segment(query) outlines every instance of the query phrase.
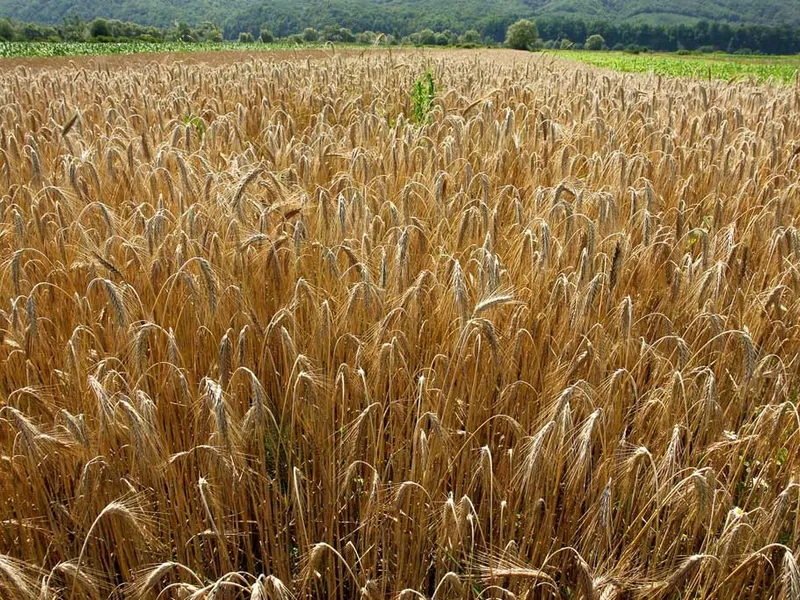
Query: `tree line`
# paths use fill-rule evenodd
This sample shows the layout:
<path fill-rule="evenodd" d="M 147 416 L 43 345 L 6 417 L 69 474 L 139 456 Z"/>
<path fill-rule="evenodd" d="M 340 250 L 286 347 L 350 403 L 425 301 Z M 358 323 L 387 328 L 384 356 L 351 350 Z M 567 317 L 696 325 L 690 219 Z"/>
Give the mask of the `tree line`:
<path fill-rule="evenodd" d="M 192 25 L 182 22 L 163 28 L 101 18 L 85 21 L 76 16 L 69 16 L 57 25 L 45 25 L 0 19 L 0 41 L 104 42 L 123 41 L 147 41 L 221 42 L 226 39 L 236 39 L 242 42 L 272 42 L 280 39 L 290 43 L 308 43 L 323 42 L 373 44 L 403 44 L 423 46 L 458 46 L 498 45 L 506 42 L 511 26 L 521 21 L 496 17 L 483 20 L 480 26 L 462 31 L 447 29 L 438 31 L 428 28 L 405 34 L 395 31 L 386 32 L 366 30 L 359 31 L 336 25 L 328 25 L 320 28 L 298 27 L 291 31 L 273 28 L 271 22 L 232 33 L 210 21 Z M 694 24 L 676 24 L 660 25 L 546 16 L 535 19 L 536 39 L 526 41 L 525 48 L 568 48 L 596 50 L 663 51 L 718 51 L 769 54 L 794 54 L 800 52 L 800 28 L 788 26 L 772 26 L 701 21 Z"/>
<path fill-rule="evenodd" d="M 715 51 L 770 54 L 794 54 L 800 52 L 800 28 L 785 25 L 777 26 L 700 21 L 694 24 L 683 23 L 660 25 L 641 23 L 598 21 L 589 21 L 578 19 L 544 17 L 536 20 L 540 36 L 544 40 L 583 42 L 595 34 L 601 36 L 609 49 L 648 49 L 654 51 L 670 52 L 683 50 L 694 51 Z"/>

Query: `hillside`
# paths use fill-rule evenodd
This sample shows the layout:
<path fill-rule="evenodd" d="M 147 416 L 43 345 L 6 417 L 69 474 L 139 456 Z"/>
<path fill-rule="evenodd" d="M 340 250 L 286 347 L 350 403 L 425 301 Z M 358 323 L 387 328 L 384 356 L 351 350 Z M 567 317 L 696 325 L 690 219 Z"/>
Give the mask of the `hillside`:
<path fill-rule="evenodd" d="M 222 25 L 228 35 L 268 24 L 275 33 L 284 35 L 298 31 L 307 26 L 321 27 L 336 24 L 356 30 L 377 30 L 404 34 L 427 27 L 437 30 L 478 28 L 484 31 L 503 28 L 513 19 L 525 16 L 568 16 L 616 21 L 660 23 L 689 22 L 700 20 L 800 26 L 800 0 L 766 0 L 756 3 L 739 0 L 671 0 L 667 3 L 656 0 L 499 0 L 492 2 L 473 0 L 446 3 L 436 0 L 268 0 L 0 0 L 0 15 L 17 20 L 56 23 L 73 14 L 87 19 L 100 16 L 159 26 L 171 25 L 177 21 L 196 23 L 209 20 Z"/>

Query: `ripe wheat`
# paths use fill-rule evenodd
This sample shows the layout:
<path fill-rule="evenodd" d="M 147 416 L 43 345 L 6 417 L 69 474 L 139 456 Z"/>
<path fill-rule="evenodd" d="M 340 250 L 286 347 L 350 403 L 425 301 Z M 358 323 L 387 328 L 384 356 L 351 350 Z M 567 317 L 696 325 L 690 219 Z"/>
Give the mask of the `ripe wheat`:
<path fill-rule="evenodd" d="M 207 58 L 195 64 L 137 60 L 115 71 L 81 60 L 3 69 L 0 81 L 0 595 L 12 598 L 499 598 L 797 598 L 800 588 L 798 356 L 800 344 L 800 90 L 795 86 L 697 81 L 615 74 L 518 53 L 342 53 L 332 49 L 306 57 L 289 52 L 236 61 Z M 409 89 L 427 69 L 439 86 L 427 121 L 411 123 Z"/>

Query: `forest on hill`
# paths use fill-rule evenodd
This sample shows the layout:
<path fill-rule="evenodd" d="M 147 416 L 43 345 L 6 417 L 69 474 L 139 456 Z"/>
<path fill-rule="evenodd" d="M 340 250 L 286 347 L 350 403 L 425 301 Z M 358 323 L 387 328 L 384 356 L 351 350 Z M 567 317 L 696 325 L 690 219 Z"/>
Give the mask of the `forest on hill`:
<path fill-rule="evenodd" d="M 757 3 L 741 0 L 714 0 L 699 2 L 692 0 L 548 0 L 464 0 L 457 2 L 442 2 L 438 0 L 197 0 L 119 0 L 112 2 L 104 0 L 0 0 L 0 16 L 19 21 L 58 24 L 69 18 L 92 19 L 99 17 L 167 28 L 180 21 L 193 25 L 203 22 L 213 22 L 220 26 L 226 38 L 232 38 L 242 31 L 255 31 L 266 24 L 275 35 L 284 36 L 300 32 L 307 27 L 319 29 L 334 25 L 355 31 L 379 31 L 402 37 L 424 29 L 460 32 L 474 29 L 491 38 L 501 39 L 507 26 L 519 18 L 556 18 L 577 21 L 659 25 L 694 24 L 701 21 L 778 26 L 800 26 L 800 0 L 763 0 Z"/>

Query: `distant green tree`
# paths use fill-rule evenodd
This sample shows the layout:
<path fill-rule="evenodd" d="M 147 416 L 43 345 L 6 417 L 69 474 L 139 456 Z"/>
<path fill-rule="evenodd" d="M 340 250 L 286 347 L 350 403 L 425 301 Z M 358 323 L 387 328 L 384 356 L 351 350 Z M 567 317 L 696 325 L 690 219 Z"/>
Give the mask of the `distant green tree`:
<path fill-rule="evenodd" d="M 259 38 L 261 42 L 266 43 L 270 43 L 274 41 L 274 37 L 270 30 L 266 25 L 262 25 L 260 29 L 260 33 Z"/>
<path fill-rule="evenodd" d="M 481 32 L 482 37 L 487 38 L 496 42 L 502 42 L 506 33 L 509 22 L 510 21 L 498 15 L 488 15 L 475 24 L 477 29 Z"/>
<path fill-rule="evenodd" d="M 378 35 L 374 32 L 369 30 L 356 34 L 355 37 L 356 43 L 364 45 L 372 45 L 376 43 L 378 39 Z"/>
<path fill-rule="evenodd" d="M 248 32 L 240 32 L 239 35 L 238 39 L 239 43 L 253 43 L 254 41 L 254 37 L 252 33 Z"/>
<path fill-rule="evenodd" d="M 506 45 L 512 49 L 523 50 L 534 50 L 539 40 L 539 34 L 535 22 L 526 19 L 522 19 L 509 26 L 506 35 Z"/>
<path fill-rule="evenodd" d="M 70 42 L 77 42 L 86 40 L 87 31 L 87 27 L 85 23 L 78 14 L 71 13 L 63 18 L 60 28 L 60 36 L 63 41 Z"/>
<path fill-rule="evenodd" d="M 436 44 L 436 34 L 430 29 L 426 28 L 418 32 L 417 37 L 418 35 L 418 45 L 431 46 Z"/>
<path fill-rule="evenodd" d="M 178 41 L 188 42 L 192 42 L 196 41 L 191 28 L 186 22 L 176 22 L 174 30 L 170 36 Z"/>
<path fill-rule="evenodd" d="M 605 45 L 605 39 L 601 35 L 597 34 L 593 34 L 588 37 L 585 42 L 584 46 L 586 50 L 594 51 L 598 51 L 602 49 Z"/>
<path fill-rule="evenodd" d="M 112 33 L 108 22 L 104 19 L 100 18 L 96 18 L 90 23 L 89 28 L 89 32 L 90 36 L 94 38 L 105 37 L 111 37 Z"/>
<path fill-rule="evenodd" d="M 14 29 L 13 25 L 10 20 L 6 19 L 0 19 L 0 40 L 5 41 L 12 41 L 14 38 Z"/>
<path fill-rule="evenodd" d="M 567 38 L 563 38 L 560 43 L 560 49 L 563 50 L 568 50 L 573 48 L 574 44 Z"/>
<path fill-rule="evenodd" d="M 474 29 L 470 29 L 465 32 L 460 36 L 459 41 L 461 44 L 472 45 L 478 45 L 481 41 L 481 37 L 479 32 Z"/>
<path fill-rule="evenodd" d="M 46 37 L 45 33 L 42 28 L 38 25 L 31 23 L 26 23 L 21 26 L 20 32 L 21 36 L 24 41 L 33 41 L 45 39 Z"/>
<path fill-rule="evenodd" d="M 326 41 L 337 42 L 341 41 L 339 37 L 340 29 L 338 25 L 328 25 L 319 30 L 319 39 Z M 307 41 L 313 41 L 312 39 Z"/>
<path fill-rule="evenodd" d="M 316 29 L 309 27 L 304 29 L 302 33 L 302 37 L 303 41 L 308 42 L 316 42 L 319 38 L 319 34 Z"/>
<path fill-rule="evenodd" d="M 336 25 L 325 26 L 320 33 L 320 39 L 332 42 L 339 42 L 350 43 L 355 41 L 355 37 L 352 33 L 350 29 L 340 27 Z"/>
<path fill-rule="evenodd" d="M 196 41 L 211 42 L 219 42 L 223 41 L 223 37 L 222 30 L 214 23 L 206 21 L 199 24 L 193 31 L 191 35 Z"/>

